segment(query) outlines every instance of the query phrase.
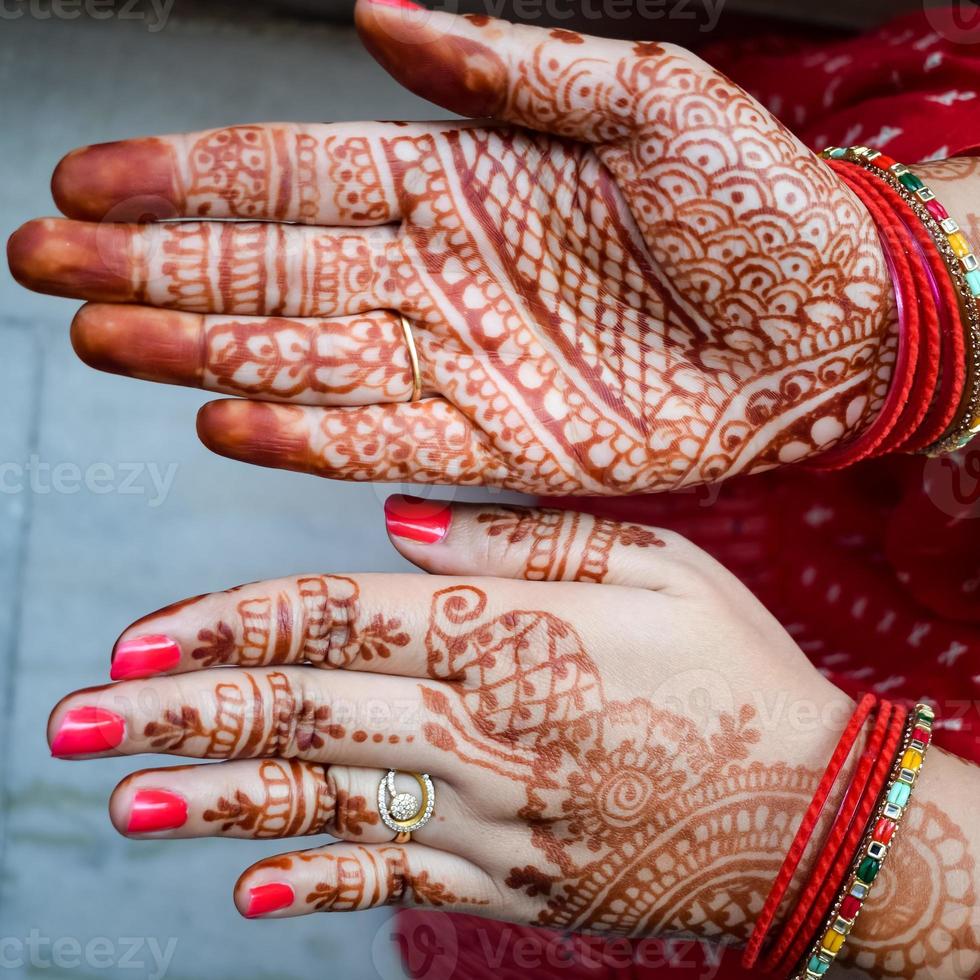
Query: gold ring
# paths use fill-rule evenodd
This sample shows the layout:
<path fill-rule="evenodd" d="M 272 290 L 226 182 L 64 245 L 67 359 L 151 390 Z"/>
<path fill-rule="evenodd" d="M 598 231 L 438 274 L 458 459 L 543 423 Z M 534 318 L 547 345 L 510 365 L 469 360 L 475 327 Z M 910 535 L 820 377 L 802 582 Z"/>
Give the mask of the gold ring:
<path fill-rule="evenodd" d="M 398 313 L 405 338 L 412 376 L 412 392 L 409 401 L 414 402 L 420 400 L 422 393 L 422 380 L 419 357 L 414 335 L 410 322 L 404 314 Z"/>
<path fill-rule="evenodd" d="M 413 832 L 422 828 L 432 816 L 435 800 L 434 786 L 428 774 L 411 772 L 405 773 L 417 782 L 421 793 L 421 800 L 411 793 L 398 791 L 395 785 L 396 770 L 389 770 L 380 782 L 378 789 L 378 805 L 379 813 L 384 824 L 396 834 L 395 843 L 405 843 L 409 841 Z"/>

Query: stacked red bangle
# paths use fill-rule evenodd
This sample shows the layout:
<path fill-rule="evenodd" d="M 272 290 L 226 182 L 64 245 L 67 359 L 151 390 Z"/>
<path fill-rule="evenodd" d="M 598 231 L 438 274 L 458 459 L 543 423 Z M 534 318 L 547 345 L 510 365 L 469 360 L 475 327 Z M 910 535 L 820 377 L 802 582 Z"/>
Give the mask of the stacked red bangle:
<path fill-rule="evenodd" d="M 885 401 L 874 420 L 859 437 L 822 455 L 814 464 L 818 469 L 837 469 L 870 457 L 898 451 L 935 454 L 957 450 L 980 431 L 980 263 L 958 227 L 927 186 L 906 167 L 866 147 L 830 148 L 821 155 L 864 203 L 876 227 L 893 284 L 898 322 L 898 353 Z"/>
<path fill-rule="evenodd" d="M 827 799 L 852 751 L 858 736 L 875 703 L 873 695 L 865 695 L 861 700 L 842 734 L 825 772 L 818 786 L 757 919 L 742 959 L 743 967 L 752 968 L 755 964 L 776 914 L 815 830 Z"/>
<path fill-rule="evenodd" d="M 799 961 L 832 908 L 859 846 L 868 829 L 868 824 L 889 774 L 905 728 L 908 711 L 886 700 L 878 701 L 868 694 L 861 700 L 840 739 L 759 915 L 743 956 L 742 965 L 750 969 L 755 966 L 779 908 L 818 824 L 822 811 L 871 712 L 877 708 L 873 727 L 807 879 L 761 965 L 766 972 L 786 971 Z"/>
<path fill-rule="evenodd" d="M 857 804 L 835 851 L 827 848 L 828 856 L 819 862 L 808 884 L 812 902 L 795 936 L 782 938 L 766 959 L 765 968 L 787 973 L 801 957 L 819 930 L 842 884 L 891 769 L 896 752 L 901 741 L 908 714 L 907 710 L 883 701 L 880 707 L 879 717 L 882 740 L 879 740 L 866 782 L 856 800 Z"/>

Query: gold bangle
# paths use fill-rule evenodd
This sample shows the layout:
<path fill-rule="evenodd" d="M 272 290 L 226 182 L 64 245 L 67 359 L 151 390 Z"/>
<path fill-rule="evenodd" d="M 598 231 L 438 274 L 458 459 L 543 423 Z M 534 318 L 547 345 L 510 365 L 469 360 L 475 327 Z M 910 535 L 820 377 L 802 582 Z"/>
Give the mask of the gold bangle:
<path fill-rule="evenodd" d="M 423 385 L 422 380 L 419 357 L 414 335 L 410 322 L 404 314 L 398 313 L 405 338 L 412 377 L 412 391 L 408 402 L 414 402 L 421 399 Z"/>

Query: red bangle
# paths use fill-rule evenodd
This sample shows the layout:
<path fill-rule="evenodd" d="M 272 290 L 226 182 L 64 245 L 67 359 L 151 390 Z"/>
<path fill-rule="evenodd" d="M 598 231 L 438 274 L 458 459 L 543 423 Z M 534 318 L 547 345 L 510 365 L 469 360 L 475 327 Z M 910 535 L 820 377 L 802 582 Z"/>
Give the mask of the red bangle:
<path fill-rule="evenodd" d="M 905 232 L 897 232 L 901 247 L 906 251 L 907 262 L 897 271 L 904 281 L 896 287 L 896 293 L 910 294 L 919 315 L 917 336 L 910 338 L 910 343 L 918 345 L 913 381 L 902 393 L 904 404 L 893 428 L 875 449 L 874 455 L 883 455 L 905 447 L 927 417 L 936 394 L 940 360 L 940 337 L 945 349 L 963 336 L 958 326 L 950 321 L 949 311 L 943 311 L 943 302 L 955 302 L 952 286 L 941 258 L 925 228 L 898 193 L 887 184 L 861 168 L 833 161 L 831 165 L 850 186 L 861 190 L 862 196 L 880 205 L 891 221 L 900 223 Z M 948 292 L 942 293 L 940 282 L 945 282 Z M 956 356 L 961 363 L 961 352 Z"/>
<path fill-rule="evenodd" d="M 822 849 L 791 913 L 787 916 L 777 940 L 768 953 L 763 964 L 763 969 L 773 969 L 793 942 L 797 940 L 805 920 L 810 917 L 824 880 L 836 860 L 843 841 L 853 822 L 855 813 L 868 784 L 869 778 L 880 751 L 892 712 L 892 703 L 884 699 L 879 703 L 874 726 L 856 767 L 850 784 Z"/>
<path fill-rule="evenodd" d="M 840 846 L 832 857 L 832 866 L 820 886 L 808 915 L 793 942 L 778 958 L 774 955 L 767 959 L 766 967 L 771 962 L 774 969 L 789 970 L 798 962 L 820 928 L 846 876 L 858 847 L 867 830 L 867 826 L 892 767 L 897 749 L 902 740 L 908 713 L 906 708 L 896 705 L 884 715 L 892 715 L 887 726 L 887 736 L 874 761 L 874 766 Z"/>
<path fill-rule="evenodd" d="M 853 748 L 858 736 L 876 701 L 873 695 L 867 694 L 859 702 L 840 738 L 797 831 L 757 919 L 742 958 L 742 966 L 750 970 L 755 964 L 780 904 L 783 899 L 816 828 L 827 800 Z"/>
<path fill-rule="evenodd" d="M 906 222 L 912 232 L 917 249 L 923 260 L 938 317 L 937 327 L 942 349 L 936 352 L 937 367 L 941 364 L 939 383 L 927 415 L 921 426 L 898 448 L 902 451 L 911 452 L 924 448 L 939 438 L 953 421 L 966 387 L 965 338 L 959 320 L 962 315 L 955 288 L 940 254 L 926 228 L 903 200 L 902 205 L 907 214 Z"/>
<path fill-rule="evenodd" d="M 822 454 L 810 464 L 812 469 L 833 470 L 852 465 L 872 455 L 893 430 L 908 403 L 908 396 L 915 380 L 919 357 L 920 327 L 922 312 L 913 265 L 910 256 L 913 246 L 911 234 L 887 198 L 882 195 L 871 176 L 856 167 L 837 164 L 834 160 L 830 165 L 859 198 L 875 223 L 884 256 L 891 276 L 899 319 L 899 340 L 897 357 L 885 401 L 874 420 L 859 436 Z"/>

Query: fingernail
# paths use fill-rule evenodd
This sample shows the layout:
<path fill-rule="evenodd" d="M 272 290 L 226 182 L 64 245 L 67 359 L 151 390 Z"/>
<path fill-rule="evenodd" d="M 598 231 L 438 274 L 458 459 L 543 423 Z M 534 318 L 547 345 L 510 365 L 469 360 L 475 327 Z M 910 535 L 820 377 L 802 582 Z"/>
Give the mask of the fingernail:
<path fill-rule="evenodd" d="M 372 0 L 373 3 L 383 5 L 406 9 L 421 10 L 426 9 L 426 8 L 409 0 Z"/>
<path fill-rule="evenodd" d="M 250 889 L 248 906 L 245 917 L 251 918 L 258 917 L 287 908 L 294 902 L 294 891 L 289 884 L 273 882 Z"/>
<path fill-rule="evenodd" d="M 171 792 L 155 789 L 137 790 L 132 802 L 127 827 L 127 833 L 149 833 L 177 829 L 185 824 L 187 817 L 187 802 L 183 797 Z"/>
<path fill-rule="evenodd" d="M 387 499 L 384 506 L 387 529 L 391 534 L 418 542 L 429 544 L 442 540 L 448 532 L 452 516 L 452 508 L 443 501 L 430 501 L 420 498 L 404 495 L 393 495 Z"/>
<path fill-rule="evenodd" d="M 171 638 L 165 635 L 146 635 L 123 641 L 117 644 L 113 652 L 110 674 L 112 680 L 117 680 L 148 677 L 171 669 L 178 664 L 181 654 L 180 646 Z"/>
<path fill-rule="evenodd" d="M 95 754 L 117 747 L 123 740 L 125 733 L 125 724 L 123 718 L 110 711 L 94 707 L 83 707 L 71 710 L 65 715 L 51 744 L 51 755 L 58 757 Z"/>

